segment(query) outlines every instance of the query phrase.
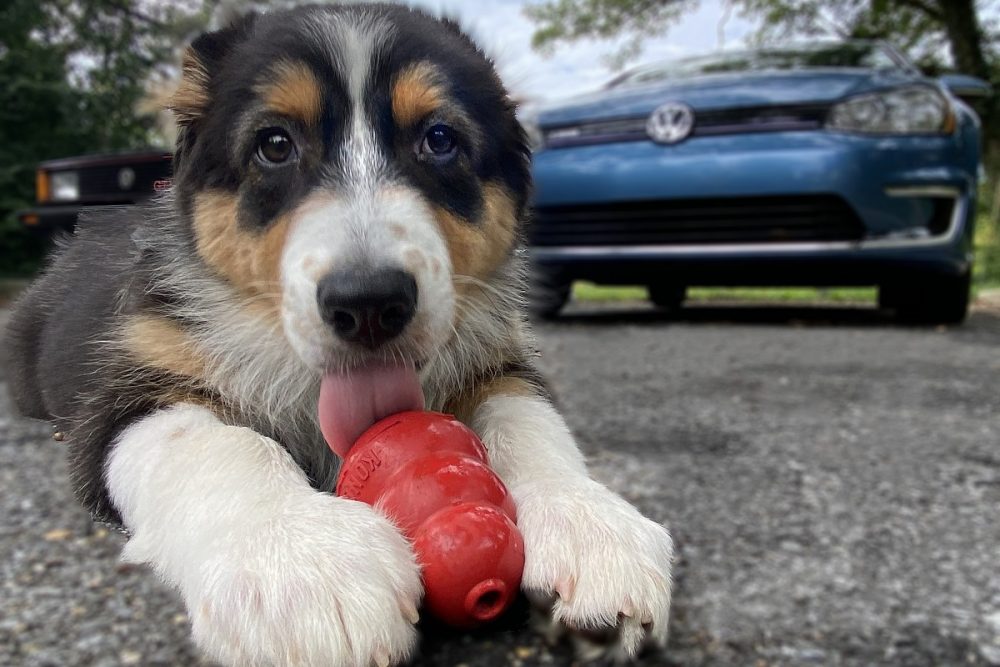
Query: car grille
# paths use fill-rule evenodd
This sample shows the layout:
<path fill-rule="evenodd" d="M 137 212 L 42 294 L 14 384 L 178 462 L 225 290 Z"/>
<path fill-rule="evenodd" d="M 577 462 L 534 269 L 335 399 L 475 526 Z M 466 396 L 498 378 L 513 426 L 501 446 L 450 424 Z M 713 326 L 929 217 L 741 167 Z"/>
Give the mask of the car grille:
<path fill-rule="evenodd" d="M 695 111 L 695 124 L 691 136 L 713 136 L 743 133 L 815 130 L 823 127 L 828 110 L 827 105 L 799 105 L 795 106 L 761 107 L 700 111 Z M 590 122 L 586 123 L 545 128 L 545 145 L 550 148 L 630 141 L 644 141 L 649 139 L 646 129 L 647 116 L 643 116 Z"/>
<path fill-rule="evenodd" d="M 154 183 L 159 180 L 170 178 L 172 165 L 170 161 L 165 160 L 133 162 L 123 161 L 117 164 L 109 165 L 85 166 L 79 170 L 81 200 L 97 203 L 130 203 L 150 197 L 154 190 Z M 119 182 L 119 172 L 126 167 L 134 171 L 134 179 L 130 187 L 122 188 Z"/>
<path fill-rule="evenodd" d="M 538 207 L 528 233 L 531 244 L 537 246 L 594 246 L 773 243 L 861 240 L 864 233 L 863 224 L 850 206 L 837 195 L 811 195 L 803 196 L 759 197 L 644 201 L 594 205 Z"/>

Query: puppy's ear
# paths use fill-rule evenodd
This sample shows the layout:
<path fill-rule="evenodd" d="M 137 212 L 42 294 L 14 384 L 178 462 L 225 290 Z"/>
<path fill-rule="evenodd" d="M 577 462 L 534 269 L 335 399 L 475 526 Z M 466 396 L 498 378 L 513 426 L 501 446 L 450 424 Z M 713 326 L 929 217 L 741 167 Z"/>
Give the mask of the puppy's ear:
<path fill-rule="evenodd" d="M 257 14 L 249 13 L 239 18 L 225 28 L 215 31 L 202 34 L 188 46 L 183 56 L 181 79 L 177 89 L 167 102 L 167 107 L 174 115 L 178 124 L 182 129 L 192 124 L 205 113 L 210 97 L 210 84 L 212 76 L 233 45 L 246 38 L 251 31 L 257 19 Z"/>

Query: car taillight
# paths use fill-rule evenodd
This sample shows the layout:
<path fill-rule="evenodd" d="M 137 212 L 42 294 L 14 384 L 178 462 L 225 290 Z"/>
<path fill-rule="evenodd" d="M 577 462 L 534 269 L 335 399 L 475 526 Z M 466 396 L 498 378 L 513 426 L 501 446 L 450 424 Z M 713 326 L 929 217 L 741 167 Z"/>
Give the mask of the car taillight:
<path fill-rule="evenodd" d="M 49 175 L 45 170 L 36 170 L 36 201 L 40 203 L 47 202 L 50 198 Z"/>

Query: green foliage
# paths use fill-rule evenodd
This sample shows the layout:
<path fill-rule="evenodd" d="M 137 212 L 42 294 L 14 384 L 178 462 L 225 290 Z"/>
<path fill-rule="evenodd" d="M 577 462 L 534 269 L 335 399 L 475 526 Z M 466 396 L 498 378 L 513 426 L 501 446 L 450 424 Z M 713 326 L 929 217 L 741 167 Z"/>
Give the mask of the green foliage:
<path fill-rule="evenodd" d="M 790 38 L 827 37 L 887 39 L 919 65 L 935 71 L 942 69 L 945 54 L 952 53 L 959 68 L 973 75 L 991 78 L 991 72 L 981 66 L 984 59 L 994 62 L 1000 83 L 1000 59 L 996 55 L 997 37 L 994 30 L 984 30 L 977 18 L 974 0 L 729 0 L 731 6 L 746 16 L 756 18 L 761 26 L 754 40 L 761 44 Z M 533 40 L 536 48 L 550 51 L 557 43 L 585 38 L 642 37 L 663 33 L 681 13 L 697 8 L 699 0 L 545 0 L 526 9 L 526 13 L 537 25 Z"/>
<path fill-rule="evenodd" d="M 835 36 L 843 38 L 886 39 L 908 55 L 914 62 L 940 66 L 940 57 L 947 47 L 941 26 L 925 13 L 893 0 L 833 0 L 822 2 L 804 2 L 792 0 L 739 0 L 740 6 L 747 15 L 759 17 L 762 26 L 757 41 L 774 41 L 795 36 Z"/>
<path fill-rule="evenodd" d="M 540 25 L 533 37 L 533 46 L 544 49 L 561 40 L 570 40 L 586 37 L 608 38 L 625 33 L 636 34 L 640 36 L 652 35 L 693 5 L 697 5 L 697 0 L 552 0 L 546 3 L 525 7 L 525 13 Z"/>
<path fill-rule="evenodd" d="M 156 140 L 153 119 L 136 111 L 147 94 L 147 82 L 171 67 L 175 46 L 208 20 L 208 3 L 198 0 L 176 3 L 151 3 L 134 0 L 6 0 L 0 4 L 0 275 L 22 274 L 36 267 L 43 243 L 23 231 L 14 217 L 16 210 L 33 205 L 36 163 L 47 159 L 91 153 L 109 152 L 146 146 Z"/>
<path fill-rule="evenodd" d="M 977 289 L 992 288 L 1000 288 L 1000 202 L 995 201 L 998 196 L 998 189 L 994 186 L 981 187 L 975 238 L 975 251 L 976 255 L 974 279 Z"/>

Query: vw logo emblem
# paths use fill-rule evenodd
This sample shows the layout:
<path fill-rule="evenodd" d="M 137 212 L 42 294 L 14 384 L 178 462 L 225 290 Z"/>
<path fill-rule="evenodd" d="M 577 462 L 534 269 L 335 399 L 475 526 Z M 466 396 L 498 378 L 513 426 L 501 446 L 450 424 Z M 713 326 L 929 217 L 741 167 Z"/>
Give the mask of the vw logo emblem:
<path fill-rule="evenodd" d="M 668 102 L 657 108 L 650 116 L 647 122 L 647 132 L 651 139 L 659 143 L 668 144 L 678 143 L 688 137 L 694 128 L 694 111 L 685 104 L 677 102 Z"/>
<path fill-rule="evenodd" d="M 117 180 L 119 186 L 121 190 L 127 190 L 131 189 L 135 182 L 136 175 L 133 169 L 128 167 L 124 167 L 118 171 Z"/>

